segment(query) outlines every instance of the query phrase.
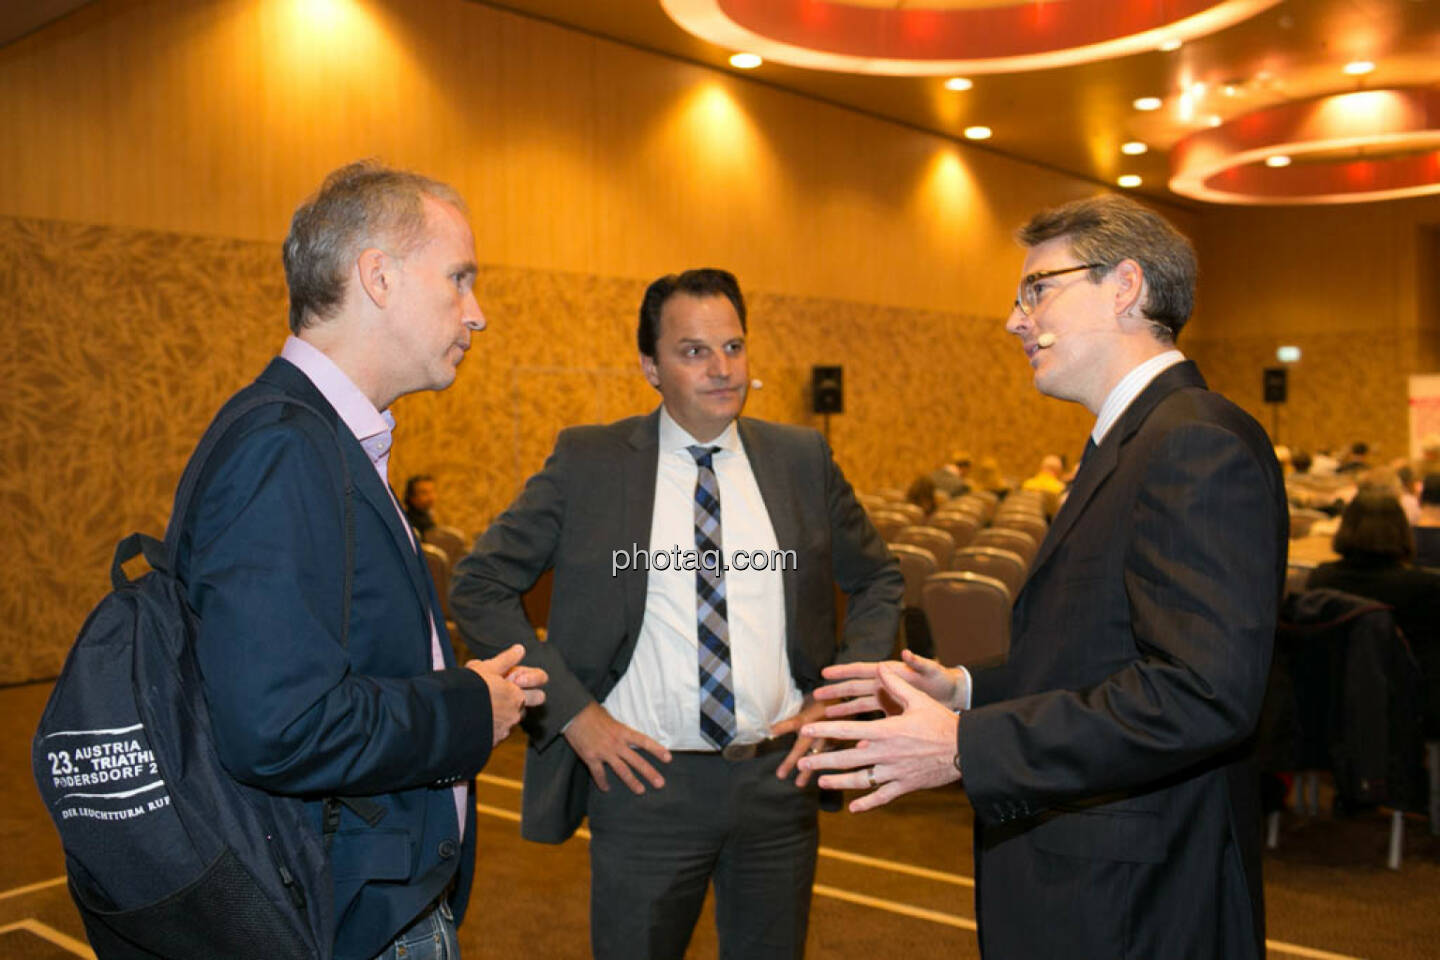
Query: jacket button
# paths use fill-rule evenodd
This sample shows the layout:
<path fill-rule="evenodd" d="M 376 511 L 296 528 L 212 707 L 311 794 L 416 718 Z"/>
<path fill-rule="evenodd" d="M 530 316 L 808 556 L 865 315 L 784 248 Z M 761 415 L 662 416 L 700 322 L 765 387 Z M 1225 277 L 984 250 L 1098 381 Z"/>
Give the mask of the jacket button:
<path fill-rule="evenodd" d="M 447 839 L 440 842 L 438 849 L 438 853 L 442 859 L 448 859 L 454 857 L 457 852 L 457 844 L 452 839 Z"/>

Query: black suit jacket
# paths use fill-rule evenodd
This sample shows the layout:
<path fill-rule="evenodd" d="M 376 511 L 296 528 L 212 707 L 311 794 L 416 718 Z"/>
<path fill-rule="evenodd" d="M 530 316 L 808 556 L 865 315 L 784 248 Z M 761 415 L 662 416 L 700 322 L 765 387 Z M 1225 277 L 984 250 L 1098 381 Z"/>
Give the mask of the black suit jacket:
<path fill-rule="evenodd" d="M 354 492 L 356 552 L 347 646 L 341 647 L 345 536 L 335 443 L 306 429 L 308 414 L 291 406 L 267 405 L 241 419 L 213 460 L 184 530 L 177 569 L 201 622 L 196 648 L 220 759 L 235 778 L 271 793 L 303 799 L 318 835 L 322 798 L 333 795 L 369 795 L 384 808 L 383 819 L 369 825 L 346 808 L 329 852 L 334 883 L 335 957 L 371 958 L 459 873 L 452 901 L 458 918 L 467 903 L 474 856 L 474 810 L 469 808 L 462 847 L 451 785 L 479 771 L 490 753 L 492 716 L 485 680 L 454 664 L 435 590 L 386 489 L 363 448 L 309 379 L 289 362 L 276 358 L 258 379 L 259 389 L 288 394 L 321 411 L 338 431 Z M 450 670 L 432 670 L 429 619 L 433 615 Z"/>
<path fill-rule="evenodd" d="M 973 708 L 960 717 L 958 741 L 966 788 L 976 812 L 977 904 L 982 951 L 990 957 L 1263 958 L 1258 777 L 1249 758 L 1270 662 L 1285 567 L 1288 519 L 1281 476 L 1266 434 L 1248 415 L 1206 387 L 1195 366 L 1187 362 L 1164 371 L 1139 395 L 1084 464 L 1040 551 L 1014 608 L 1009 662 L 974 674 Z"/>
<path fill-rule="evenodd" d="M 548 671 L 547 704 L 529 713 L 525 724 L 532 739 L 525 764 L 522 833 L 528 839 L 558 843 L 571 836 L 585 814 L 590 774 L 560 735 L 564 726 L 588 703 L 604 699 L 628 667 L 645 614 L 647 572 L 632 570 L 612 577 L 612 551 L 649 545 L 656 484 L 659 411 L 603 426 L 579 426 L 562 431 L 545 466 L 479 540 L 474 551 L 457 565 L 451 592 L 451 610 L 465 640 L 484 657 L 518 642 L 527 646 L 526 661 Z M 889 655 L 895 637 L 904 585 L 898 566 L 859 505 L 820 434 L 811 429 L 741 418 L 737 428 L 781 549 L 796 551 L 797 566 L 782 575 L 791 673 L 803 692 L 818 686 L 821 668 L 837 660 L 877 660 Z M 546 642 L 539 642 L 521 607 L 521 596 L 551 566 L 555 573 Z M 851 595 L 842 644 L 836 649 L 835 584 Z"/>

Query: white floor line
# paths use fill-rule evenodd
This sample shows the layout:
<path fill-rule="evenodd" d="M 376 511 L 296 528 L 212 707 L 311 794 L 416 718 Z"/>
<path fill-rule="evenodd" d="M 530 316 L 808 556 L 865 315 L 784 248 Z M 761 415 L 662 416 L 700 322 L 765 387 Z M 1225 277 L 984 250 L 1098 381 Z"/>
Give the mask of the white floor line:
<path fill-rule="evenodd" d="M 958 916 L 873 897 L 815 883 L 813 889 L 818 894 L 974 931 L 974 921 Z M 959 886 L 974 887 L 973 879 L 965 876 L 822 846 L 819 850 L 820 856 Z M 1266 948 L 1271 951 L 1314 960 L 1363 960 L 1356 957 L 1271 939 L 1266 939 Z M 476 779 L 491 785 L 516 790 L 522 787 L 521 781 L 481 773 Z M 477 803 L 477 811 L 518 823 L 521 815 L 510 810 Z M 579 828 L 576 835 L 588 840 L 590 835 L 586 828 Z"/>
<path fill-rule="evenodd" d="M 0 893 L 0 900 L 20 896 L 66 883 L 66 876 L 61 876 L 15 888 Z"/>
<path fill-rule="evenodd" d="M 69 936 L 33 918 L 27 918 L 20 921 L 0 926 L 0 934 L 20 929 L 26 930 L 77 956 L 91 960 L 97 960 L 96 955 L 86 943 Z"/>

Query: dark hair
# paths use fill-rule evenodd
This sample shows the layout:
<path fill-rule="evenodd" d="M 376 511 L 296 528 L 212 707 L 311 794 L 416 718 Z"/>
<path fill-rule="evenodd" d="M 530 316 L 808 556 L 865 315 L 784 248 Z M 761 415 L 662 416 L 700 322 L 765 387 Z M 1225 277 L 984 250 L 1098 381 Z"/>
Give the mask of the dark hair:
<path fill-rule="evenodd" d="M 1440 506 L 1440 473 L 1427 473 L 1423 479 L 1419 500 L 1420 505 L 1433 506 Z"/>
<path fill-rule="evenodd" d="M 1312 456 L 1308 451 L 1302 450 L 1297 450 L 1292 453 L 1291 462 L 1294 471 L 1299 474 L 1304 474 L 1308 472 L 1313 462 Z"/>
<path fill-rule="evenodd" d="M 318 191 L 297 207 L 281 251 L 290 298 L 289 323 L 291 331 L 297 334 L 316 319 L 329 318 L 343 300 L 352 262 L 366 245 L 393 244 L 397 254 L 407 253 L 422 236 L 426 217 L 421 197 L 428 195 L 465 211 L 465 205 L 457 192 L 449 186 L 414 173 L 389 168 L 369 159 L 344 166 L 329 174 Z"/>
<path fill-rule="evenodd" d="M 434 482 L 433 476 L 426 474 L 412 475 L 407 480 L 404 488 L 403 503 L 405 507 L 410 508 L 415 488 L 418 484 L 426 482 Z"/>
<path fill-rule="evenodd" d="M 1125 258 L 1139 263 L 1149 292 L 1141 308 L 1143 315 L 1150 321 L 1158 339 L 1172 343 L 1192 312 L 1197 269 L 1195 253 L 1190 241 L 1157 213 L 1126 197 L 1105 193 L 1038 213 L 1017 232 L 1017 240 L 1028 248 L 1064 236 L 1080 261 L 1101 265 L 1089 271 L 1090 282 L 1098 282 Z"/>
<path fill-rule="evenodd" d="M 661 317 L 664 305 L 673 295 L 680 294 L 701 297 L 722 295 L 729 299 L 737 314 L 743 331 L 747 330 L 747 313 L 744 299 L 735 276 L 726 270 L 715 268 L 700 268 L 664 276 L 651 283 L 646 290 L 640 307 L 637 334 L 637 344 L 641 354 L 653 358 L 660 335 Z"/>
<path fill-rule="evenodd" d="M 1415 553 L 1413 534 L 1403 509 L 1395 495 L 1387 489 L 1367 486 L 1361 488 L 1345 509 L 1332 543 L 1335 551 L 1345 557 L 1387 557 L 1404 561 L 1413 560 Z"/>
<path fill-rule="evenodd" d="M 935 511 L 936 505 L 936 485 L 929 475 L 919 475 L 910 485 L 905 495 L 908 502 L 921 508 L 927 516 Z"/>
<path fill-rule="evenodd" d="M 1355 456 L 1366 456 L 1369 452 L 1369 448 L 1367 443 L 1363 441 L 1357 441 L 1352 444 L 1350 452 Z"/>

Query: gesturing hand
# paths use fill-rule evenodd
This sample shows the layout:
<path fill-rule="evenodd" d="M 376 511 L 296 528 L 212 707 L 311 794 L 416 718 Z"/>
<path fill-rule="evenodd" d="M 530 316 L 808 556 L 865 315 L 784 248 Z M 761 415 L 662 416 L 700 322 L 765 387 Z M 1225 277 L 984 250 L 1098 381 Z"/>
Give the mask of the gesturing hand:
<path fill-rule="evenodd" d="M 645 789 L 636 772 L 657 789 L 664 787 L 664 778 L 636 749 L 642 749 L 667 764 L 672 759 L 669 751 L 644 734 L 616 721 L 602 705 L 592 702 L 578 713 L 563 733 L 567 741 L 587 767 L 597 787 L 608 792 L 609 786 L 605 770 L 607 766 L 636 794 L 643 794 Z"/>
<path fill-rule="evenodd" d="M 798 713 L 775 724 L 771 730 L 771 737 L 779 737 L 798 730 L 805 724 L 826 716 L 825 703 L 816 701 L 812 695 L 806 695 Z M 796 736 L 796 741 L 791 750 L 776 770 L 777 778 L 786 779 L 796 770 L 798 760 L 806 754 L 822 752 L 826 744 L 823 739 L 813 739 L 802 734 Z M 808 770 L 800 770 L 795 779 L 796 787 L 805 787 L 811 776 Z"/>
<path fill-rule="evenodd" d="M 957 668 L 948 668 L 933 660 L 916 655 L 907 649 L 902 652 L 902 661 L 837 663 L 825 668 L 822 673 L 828 680 L 837 681 L 814 690 L 815 699 L 826 701 L 843 701 L 829 706 L 824 715 L 831 718 L 850 716 L 882 710 L 889 716 L 900 712 L 900 704 L 883 693 L 878 678 L 878 671 L 881 666 L 886 667 L 911 686 L 951 709 L 959 709 L 965 675 Z"/>
<path fill-rule="evenodd" d="M 811 737 L 858 741 L 854 747 L 804 757 L 799 761 L 803 770 L 843 770 L 848 772 L 823 775 L 818 782 L 821 788 L 860 790 L 871 788 L 871 792 L 854 800 L 848 808 L 857 813 L 877 807 L 914 790 L 936 787 L 959 780 L 960 773 L 955 766 L 958 720 L 957 715 L 906 681 L 886 663 L 876 669 L 881 698 L 892 698 L 900 713 L 871 721 L 831 720 L 808 723 L 800 732 Z"/>
<path fill-rule="evenodd" d="M 549 677 L 541 668 L 518 666 L 526 651 L 522 645 L 516 644 L 494 657 L 486 660 L 472 659 L 464 665 L 484 679 L 489 689 L 492 712 L 492 747 L 504 739 L 523 716 L 525 709 L 543 703 L 546 696 L 541 688 Z"/>

